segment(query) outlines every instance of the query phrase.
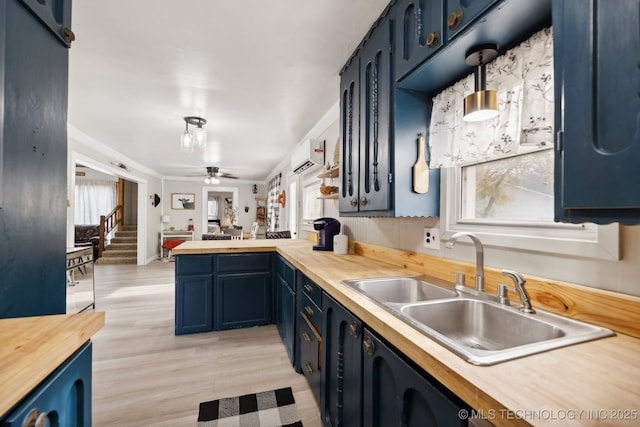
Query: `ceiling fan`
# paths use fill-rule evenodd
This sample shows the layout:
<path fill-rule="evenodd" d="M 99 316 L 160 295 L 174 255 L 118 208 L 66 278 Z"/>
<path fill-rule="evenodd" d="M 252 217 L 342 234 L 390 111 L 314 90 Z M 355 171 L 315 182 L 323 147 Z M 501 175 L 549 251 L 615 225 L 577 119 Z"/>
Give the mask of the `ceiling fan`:
<path fill-rule="evenodd" d="M 205 179 L 205 183 L 210 184 L 214 184 L 219 183 L 219 178 L 237 179 L 239 178 L 235 176 L 227 173 L 220 172 L 219 167 L 211 166 L 207 167 L 206 166 L 207 176 Z"/>

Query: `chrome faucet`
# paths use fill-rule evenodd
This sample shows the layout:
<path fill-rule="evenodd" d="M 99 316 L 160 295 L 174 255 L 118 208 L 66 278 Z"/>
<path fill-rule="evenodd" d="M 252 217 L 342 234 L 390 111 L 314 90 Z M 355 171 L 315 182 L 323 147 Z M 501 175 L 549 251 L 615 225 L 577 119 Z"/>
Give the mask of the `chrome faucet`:
<path fill-rule="evenodd" d="M 483 245 L 476 235 L 472 233 L 464 232 L 457 232 L 451 236 L 446 245 L 447 248 L 452 249 L 455 243 L 460 237 L 465 236 L 469 237 L 475 245 L 476 253 L 476 266 L 475 287 L 476 291 L 484 291 L 484 250 Z"/>
<path fill-rule="evenodd" d="M 506 295 L 507 288 L 518 292 L 523 305 L 519 310 L 525 313 L 535 313 L 535 309 L 532 308 L 529 295 L 524 286 L 526 281 L 519 272 L 508 270 L 502 270 L 503 275 L 512 279 L 515 289 L 509 287 L 501 284 L 498 285 L 498 296 L 501 303 L 508 305 L 509 301 Z"/>

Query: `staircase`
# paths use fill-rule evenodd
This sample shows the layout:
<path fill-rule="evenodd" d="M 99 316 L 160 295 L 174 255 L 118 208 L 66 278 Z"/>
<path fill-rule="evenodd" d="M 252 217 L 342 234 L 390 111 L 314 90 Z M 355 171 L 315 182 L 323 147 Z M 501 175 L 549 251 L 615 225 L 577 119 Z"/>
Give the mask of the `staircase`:
<path fill-rule="evenodd" d="M 115 232 L 114 236 L 103 252 L 101 257 L 97 260 L 96 264 L 137 264 L 137 225 L 129 225 L 127 226 L 121 226 L 119 230 Z"/>

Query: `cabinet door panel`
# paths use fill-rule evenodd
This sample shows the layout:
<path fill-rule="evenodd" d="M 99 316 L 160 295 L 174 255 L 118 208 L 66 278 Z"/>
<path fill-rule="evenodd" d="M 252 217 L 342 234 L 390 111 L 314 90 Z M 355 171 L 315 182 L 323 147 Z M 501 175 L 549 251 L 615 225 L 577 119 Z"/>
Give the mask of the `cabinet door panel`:
<path fill-rule="evenodd" d="M 361 141 L 360 139 L 359 206 L 359 211 L 377 211 L 390 209 L 391 192 L 389 180 L 390 166 L 390 156 L 392 144 L 390 131 L 392 78 L 391 71 L 391 42 L 390 23 L 385 20 L 377 26 L 370 39 L 366 42 L 360 55 L 361 110 L 360 119 Z"/>
<path fill-rule="evenodd" d="M 276 321 L 279 332 L 291 361 L 294 362 L 295 325 L 295 293 L 289 287 L 285 280 L 279 274 L 277 277 L 277 317 Z"/>
<path fill-rule="evenodd" d="M 640 67 L 640 3 L 636 0 L 622 0 L 614 2 L 585 2 L 577 0 L 553 2 L 556 108 L 556 128 L 560 133 L 557 138 L 556 173 L 556 219 L 577 222 L 588 220 L 600 223 L 614 221 L 633 223 L 640 221 L 640 194 L 635 185 L 640 179 L 640 170 L 637 166 L 640 159 Z"/>
<path fill-rule="evenodd" d="M 359 131 L 360 107 L 359 101 L 360 97 L 360 70 L 359 66 L 360 62 L 358 57 L 354 57 L 341 75 L 340 94 L 340 104 L 341 174 L 340 196 L 339 205 L 340 212 L 358 212 L 358 193 L 359 147 L 360 135 Z"/>
<path fill-rule="evenodd" d="M 394 51 L 395 79 L 399 80 L 423 62 L 441 47 L 444 43 L 443 28 L 443 0 L 402 0 L 395 6 L 396 10 L 394 32 Z"/>
<path fill-rule="evenodd" d="M 216 292 L 214 304 L 215 310 L 214 329 L 218 330 L 263 325 L 271 323 L 271 272 L 266 273 L 230 274 L 216 276 L 215 288 Z"/>
<path fill-rule="evenodd" d="M 323 340 L 322 353 L 321 392 L 321 416 L 325 426 L 361 426 L 362 363 L 361 336 L 362 326 L 361 322 L 327 294 L 323 294 L 323 323 L 322 336 Z"/>
<path fill-rule="evenodd" d="M 459 410 L 468 408 L 457 399 L 447 395 L 428 379 L 409 365 L 389 347 L 369 331 L 365 329 L 364 340 L 370 343 L 372 351 L 363 355 L 363 425 L 380 427 L 393 425 L 420 426 L 466 426 L 467 422 L 459 417 Z"/>
<path fill-rule="evenodd" d="M 213 326 L 212 311 L 213 302 L 212 287 L 212 275 L 193 275 L 177 277 L 176 281 L 175 298 L 175 335 L 191 333 L 211 331 Z"/>
<path fill-rule="evenodd" d="M 447 37 L 449 40 L 466 27 L 493 4 L 498 0 L 447 0 L 447 20 L 446 24 L 447 28 Z"/>
<path fill-rule="evenodd" d="M 321 370 L 319 353 L 321 346 L 321 338 L 317 331 L 312 325 L 308 318 L 304 314 L 300 313 L 298 317 L 298 321 L 300 326 L 299 330 L 300 354 L 300 362 L 301 370 L 306 378 L 318 404 L 320 403 L 320 380 Z"/>

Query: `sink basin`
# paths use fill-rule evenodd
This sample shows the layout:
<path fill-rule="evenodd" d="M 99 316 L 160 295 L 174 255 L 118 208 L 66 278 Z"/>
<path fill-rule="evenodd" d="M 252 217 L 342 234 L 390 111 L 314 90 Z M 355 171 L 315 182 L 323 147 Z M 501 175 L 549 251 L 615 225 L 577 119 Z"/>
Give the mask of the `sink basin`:
<path fill-rule="evenodd" d="M 389 277 L 387 278 L 379 278 L 348 280 L 343 281 L 343 283 L 365 294 L 371 298 L 381 303 L 396 304 L 402 304 L 442 299 L 453 298 L 459 295 L 453 290 L 413 277 Z"/>
<path fill-rule="evenodd" d="M 415 327 L 469 362 L 478 365 L 488 365 L 577 343 L 613 335 L 610 330 L 539 310 L 534 314 L 525 314 L 512 307 L 475 299 L 460 298 L 451 300 L 414 304 L 408 304 L 401 307 L 398 314 Z"/>

